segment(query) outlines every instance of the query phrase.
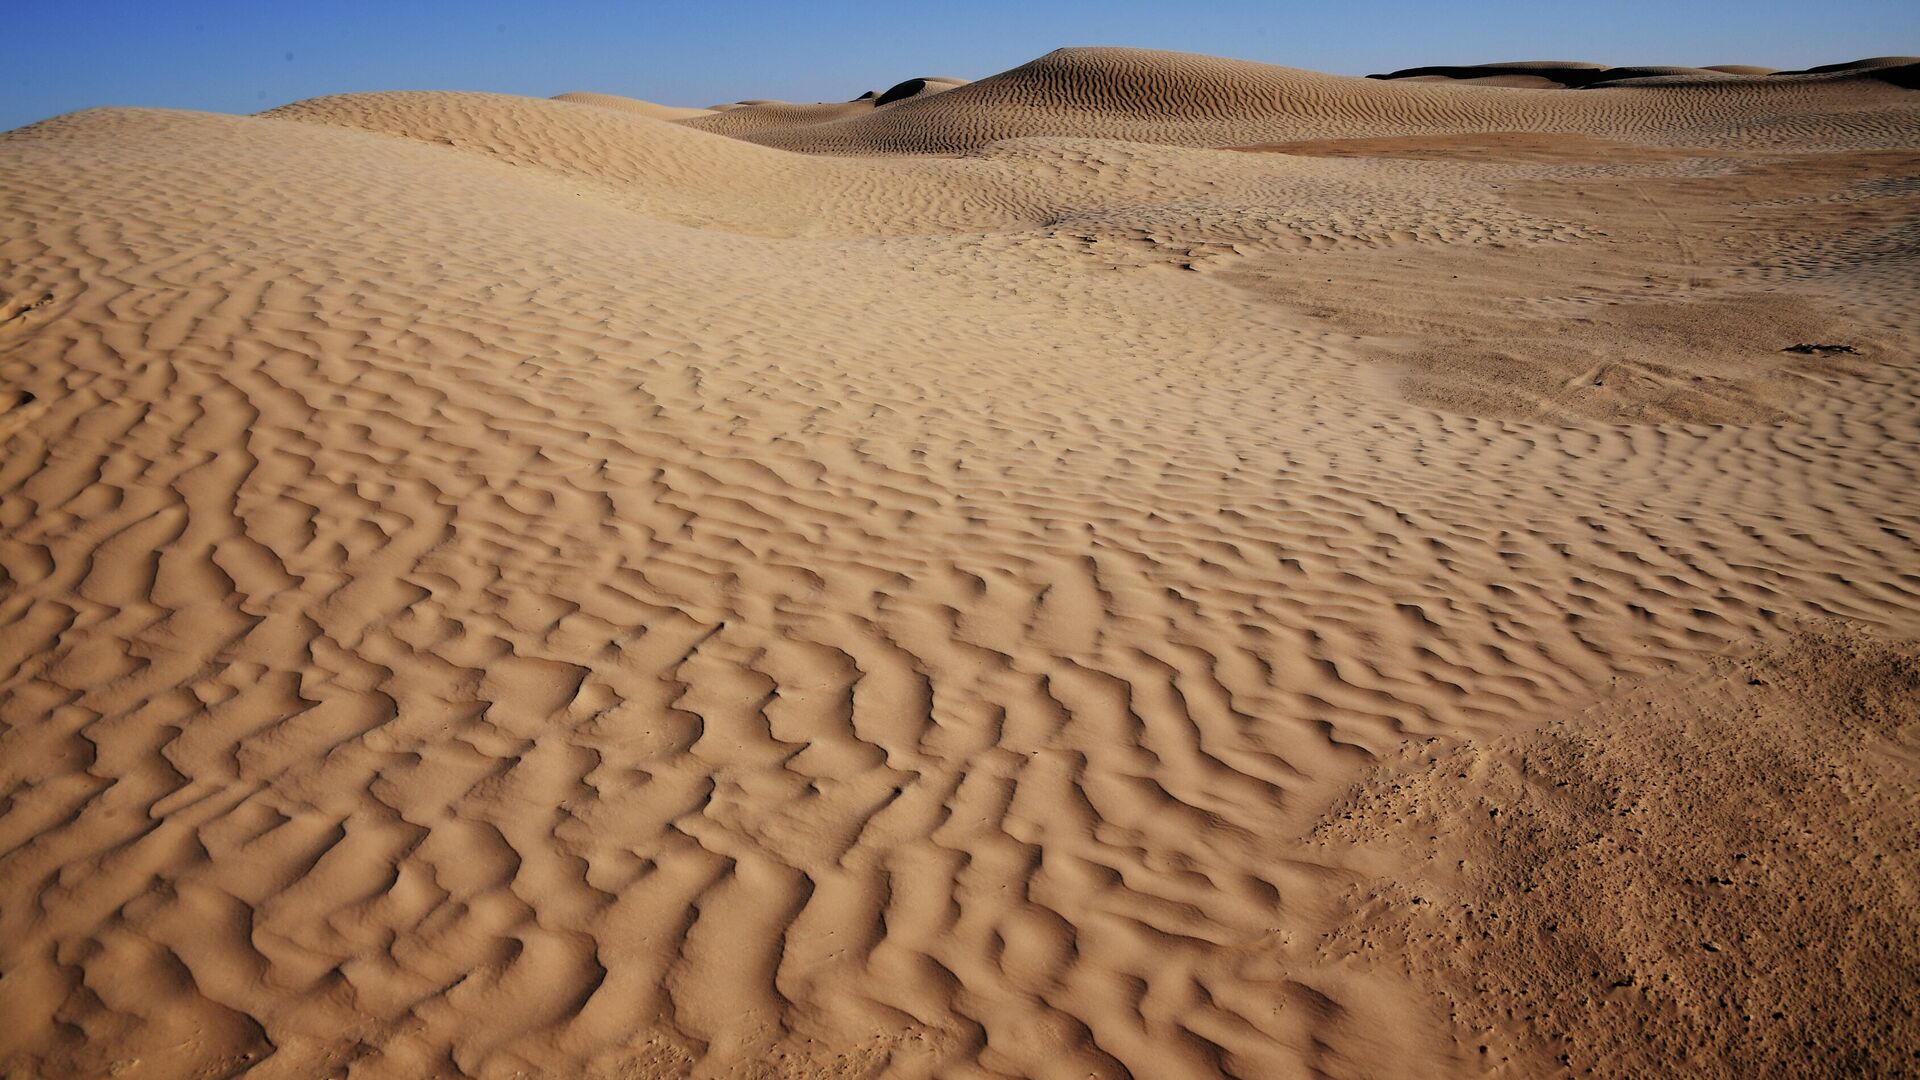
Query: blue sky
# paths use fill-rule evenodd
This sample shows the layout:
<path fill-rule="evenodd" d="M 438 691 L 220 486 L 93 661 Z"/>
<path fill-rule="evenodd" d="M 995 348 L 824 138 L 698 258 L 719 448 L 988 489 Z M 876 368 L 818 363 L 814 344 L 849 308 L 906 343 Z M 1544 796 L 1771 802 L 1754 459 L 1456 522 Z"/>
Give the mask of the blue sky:
<path fill-rule="evenodd" d="M 0 31 L 0 131 L 80 107 L 124 104 L 246 113 L 318 94 L 377 89 L 466 89 L 546 96 L 575 89 L 620 93 L 668 103 L 701 105 L 747 97 L 837 101 L 917 75 L 986 76 L 1064 45 L 1127 45 L 1202 52 L 1352 75 L 1422 64 L 1544 58 L 1668 64 L 1752 63 L 1789 68 L 1883 54 L 1920 53 L 1920 4 L 1910 0 L 1811 0 L 1556 2 L 1552 0 L 1314 0 L 1308 3 L 1059 3 L 970 0 L 849 5 L 757 2 L 663 3 L 342 2 L 338 3 L 53 0 L 11 5 Z"/>

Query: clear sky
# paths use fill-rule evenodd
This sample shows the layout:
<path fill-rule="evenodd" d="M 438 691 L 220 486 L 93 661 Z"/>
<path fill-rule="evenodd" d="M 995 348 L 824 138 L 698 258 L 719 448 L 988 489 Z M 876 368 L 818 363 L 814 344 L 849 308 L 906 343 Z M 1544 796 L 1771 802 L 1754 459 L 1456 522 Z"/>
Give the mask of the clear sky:
<path fill-rule="evenodd" d="M 1313 0 L 1305 3 L 1226 0 L 1211 3 L 1049 2 L 1042 0 L 897 0 L 891 3 L 649 2 L 510 3 L 487 1 L 120 0 L 24 0 L 9 4 L 0 31 L 0 130 L 94 105 L 135 105 L 246 113 L 320 94 L 377 89 L 464 89 L 546 96 L 573 89 L 618 93 L 671 104 L 704 105 L 738 99 L 841 100 L 921 74 L 981 78 L 1065 45 L 1125 45 L 1200 52 L 1351 75 L 1424 64 L 1573 58 L 1616 64 L 1749 63 L 1791 68 L 1878 55 L 1920 53 L 1920 0 Z"/>

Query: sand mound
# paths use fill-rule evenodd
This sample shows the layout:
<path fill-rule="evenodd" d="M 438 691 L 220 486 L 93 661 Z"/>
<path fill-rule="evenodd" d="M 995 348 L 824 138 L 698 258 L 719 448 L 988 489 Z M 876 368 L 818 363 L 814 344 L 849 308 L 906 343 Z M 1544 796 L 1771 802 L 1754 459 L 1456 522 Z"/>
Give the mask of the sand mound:
<path fill-rule="evenodd" d="M 1586 61 L 1552 60 L 1523 60 L 1496 62 L 1474 66 L 1485 69 L 1511 69 L 1523 71 L 1559 71 L 1582 70 L 1597 71 L 1606 69 L 1609 65 L 1600 64 Z"/>
<path fill-rule="evenodd" d="M 908 79 L 877 95 L 875 102 L 875 106 L 884 106 L 899 101 L 928 96 L 966 84 L 966 80 L 962 80 L 940 77 Z"/>
<path fill-rule="evenodd" d="M 0 135 L 0 1073 L 25 1076 L 1196 1077 L 1485 1075 L 1480 1043 L 1518 1075 L 1615 1051 L 1655 1072 L 1733 1072 L 1797 1039 L 1864 1071 L 1912 1036 L 1887 971 L 1913 964 L 1911 642 L 1920 638 L 1917 113 L 1910 94 L 1859 71 L 1572 93 L 1350 79 L 1174 54 L 1078 49 L 942 92 L 821 107 L 748 105 L 681 123 L 590 102 L 433 93 L 342 95 L 251 116 L 94 109 Z M 753 143 L 783 141 L 895 156 L 807 156 Z M 740 140 L 697 127 L 744 113 Z"/>
<path fill-rule="evenodd" d="M 1515 97 L 1502 88 L 1351 78 L 1187 54 L 1104 48 L 1059 50 L 1019 68 L 926 99 L 902 102 L 883 111 L 838 113 L 815 122 L 728 128 L 719 119 L 687 122 L 783 149 L 822 153 L 965 153 L 998 140 L 1044 136 L 1075 136 L 1192 146 L 1223 146 L 1325 137 L 1360 137 L 1416 131 L 1555 131 L 1694 145 L 1728 143 L 1750 146 L 1767 138 L 1806 147 L 1817 132 L 1844 145 L 1879 145 L 1895 139 L 1920 106 L 1853 71 L 1789 79 L 1746 79 L 1704 71 L 1662 91 L 1557 96 L 1547 101 Z M 1873 130 L 1834 126 L 1839 114 Z"/>
<path fill-rule="evenodd" d="M 1455 82 L 1482 85 L 1494 84 L 1492 80 L 1512 80 L 1497 85 L 1550 87 L 1565 87 L 1586 85 L 1604 78 L 1609 66 L 1589 62 L 1544 60 L 1503 62 L 1470 65 L 1428 65 L 1366 76 L 1378 80 L 1408 80 Z"/>
<path fill-rule="evenodd" d="M 806 162 L 647 116 L 643 110 L 616 110 L 586 103 L 470 93 L 396 92 L 333 96 L 294 103 L 262 114 L 264 118 L 395 136 L 528 169 L 642 211 L 693 224 L 778 227 L 804 216 L 804 209 L 779 196 L 809 171 Z"/>
<path fill-rule="evenodd" d="M 875 97 L 863 97 L 842 103 L 798 104 L 779 102 L 759 102 L 737 103 L 708 115 L 680 121 L 685 126 L 697 130 L 738 137 L 832 123 L 870 115 L 875 107 Z"/>
<path fill-rule="evenodd" d="M 480 93 L 411 91 L 339 95 L 296 102 L 260 114 L 266 119 L 316 124 L 395 136 L 475 153 L 510 164 L 644 192 L 706 192 L 716 183 L 764 186 L 784 175 L 791 165 L 787 158 L 730 140 L 709 138 L 649 115 L 645 109 L 611 109 L 572 99 L 546 100 Z"/>
<path fill-rule="evenodd" d="M 1637 65 L 1609 68 L 1604 73 L 1604 77 L 1596 85 L 1604 85 L 1654 77 L 1659 77 L 1710 80 L 1725 77 L 1737 77 L 1725 72 L 1710 68 L 1664 65 Z"/>
<path fill-rule="evenodd" d="M 1470 63 L 1466 65 L 1435 65 L 1431 67 L 1409 67 L 1381 75 L 1367 75 L 1367 79 L 1418 79 L 1424 83 L 1464 83 L 1468 85 L 1535 86 L 1608 86 L 1649 77 L 1685 77 L 1689 79 L 1716 79 L 1742 73 L 1728 67 L 1608 67 L 1602 63 L 1566 60 L 1523 60 L 1506 63 Z M 1771 69 L 1754 69 L 1744 73 L 1763 73 Z"/>
<path fill-rule="evenodd" d="M 882 104 L 925 93 L 932 84 L 927 80 L 910 80 L 885 92 L 869 91 L 847 102 L 800 104 L 776 101 L 745 101 L 722 107 L 706 116 L 686 119 L 681 122 L 696 129 L 729 136 L 740 137 L 833 123 L 869 116 Z M 903 91 L 910 84 L 918 84 L 912 91 Z"/>
<path fill-rule="evenodd" d="M 1842 73 L 1880 70 L 1911 66 L 1920 63 L 1920 57 L 1908 56 L 1883 56 L 1808 68 L 1800 71 L 1778 72 L 1773 74 L 1788 75 L 1826 73 Z"/>
<path fill-rule="evenodd" d="M 1445 85 L 1459 85 L 1537 89 L 1563 89 L 1565 84 L 1545 76 L 1515 73 L 1507 74 L 1463 76 L 1458 78 L 1442 75 L 1423 75 L 1406 77 L 1403 81 L 1421 83 L 1435 83 Z"/>
<path fill-rule="evenodd" d="M 498 95 L 406 92 L 320 98 L 271 110 L 264 117 L 387 135 L 508 165 L 559 181 L 573 197 L 589 197 L 684 225 L 764 235 L 878 235 L 1012 227 L 1068 229 L 1092 243 L 1105 236 L 1117 253 L 1144 243 L 1147 256 L 1167 263 L 1186 245 L 1237 244 L 1244 253 L 1308 242 L 1338 246 L 1410 234 L 1444 241 L 1474 232 L 1489 238 L 1527 234 L 1535 230 L 1492 207 L 1459 213 L 1442 191 L 1394 192 L 1392 182 L 1360 176 L 1349 166 L 1290 161 L 1283 169 L 1234 156 L 1150 147 L 1122 150 L 1080 139 L 1010 141 L 961 163 L 902 160 L 859 163 L 784 153 L 719 136 L 586 105 Z M 1181 199 L 1187 210 L 1177 219 L 1127 220 L 1143 199 Z M 1262 208 L 1284 201 L 1301 205 L 1299 212 L 1279 220 Z"/>
<path fill-rule="evenodd" d="M 736 137 L 762 136 L 786 131 L 840 123 L 873 115 L 878 111 L 901 102 L 925 98 L 966 84 L 965 80 L 937 77 L 908 79 L 884 91 L 869 91 L 850 101 L 841 103 L 802 104 L 758 101 L 737 103 L 698 117 L 682 118 L 682 123 L 699 130 Z"/>
<path fill-rule="evenodd" d="M 1911 57 L 1878 57 L 1793 71 L 1747 65 L 1712 65 L 1704 67 L 1664 66 L 1613 66 L 1571 61 L 1528 61 L 1465 65 L 1425 66 L 1366 76 L 1370 79 L 1459 85 L 1540 88 L 1582 88 L 1690 85 L 1699 82 L 1731 77 L 1788 76 L 1885 72 L 1896 85 L 1908 85 L 1912 79 L 1896 71 L 1920 63 Z"/>
<path fill-rule="evenodd" d="M 629 97 L 591 92 L 570 92 L 557 95 L 552 100 L 592 105 L 635 114 L 658 120 L 678 120 L 707 115 L 710 109 L 668 106 Z"/>
<path fill-rule="evenodd" d="M 1891 64 L 1864 69 L 1861 73 L 1871 78 L 1908 90 L 1920 89 L 1920 60 L 1901 64 Z"/>
<path fill-rule="evenodd" d="M 838 161 L 805 158 L 706 133 L 694 125 L 666 123 L 633 110 L 615 110 L 577 102 L 470 93 L 396 92 L 344 95 L 308 100 L 271 110 L 262 117 L 399 137 L 523 169 L 567 184 L 567 192 L 691 226 L 767 235 L 917 231 L 953 220 L 981 226 L 1033 220 L 1043 212 L 1009 190 L 1004 178 L 984 177 L 975 185 L 945 182 L 903 169 L 852 168 Z"/>

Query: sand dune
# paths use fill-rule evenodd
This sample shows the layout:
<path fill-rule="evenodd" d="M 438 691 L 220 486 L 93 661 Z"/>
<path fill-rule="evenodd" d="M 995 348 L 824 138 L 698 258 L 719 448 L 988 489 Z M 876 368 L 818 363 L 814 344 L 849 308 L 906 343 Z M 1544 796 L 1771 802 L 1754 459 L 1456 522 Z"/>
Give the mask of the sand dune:
<path fill-rule="evenodd" d="M 1070 136 L 1206 147 L 1295 139 L 1433 132 L 1535 131 L 1625 137 L 1656 144 L 1735 147 L 1862 148 L 1899 141 L 1912 119 L 1912 104 L 1887 78 L 1900 67 L 1741 79 L 1719 73 L 1656 90 L 1515 97 L 1504 88 L 1461 85 L 1438 88 L 1393 80 L 1355 79 L 1248 62 L 1133 49 L 1062 49 L 1021 67 L 924 100 L 909 101 L 882 112 L 836 114 L 830 119 L 730 131 L 765 145 L 817 153 L 966 153 L 1000 140 L 1041 136 Z M 716 131 L 711 120 L 692 122 Z"/>
<path fill-rule="evenodd" d="M 581 104 L 585 104 L 627 112 L 660 120 L 682 120 L 707 115 L 712 109 L 668 106 L 633 98 L 600 93 L 576 91 L 555 95 L 553 100 Z"/>
<path fill-rule="evenodd" d="M 1503 79 L 1498 85 L 1569 88 L 1602 87 L 1647 77 L 1666 76 L 1684 77 L 1697 81 L 1746 75 L 1771 74 L 1771 69 L 1752 68 L 1653 66 L 1614 66 L 1572 61 L 1519 61 L 1457 66 L 1422 66 L 1368 77 L 1385 80 L 1415 80 L 1492 85 Z"/>
<path fill-rule="evenodd" d="M 906 80 L 877 95 L 875 102 L 876 107 L 882 107 L 900 101 L 929 96 L 965 85 L 967 80 L 944 77 L 927 77 Z"/>
<path fill-rule="evenodd" d="M 0 1068 L 19 1076 L 1076 1077 L 1897 1074 L 1916 1045 L 1915 642 L 1920 639 L 1919 100 L 1881 66 L 1784 76 L 1665 76 L 1667 84 L 1572 91 L 1353 78 L 1140 50 L 1065 50 L 979 82 L 923 79 L 839 105 L 746 104 L 687 116 L 629 99 L 406 92 L 322 97 L 253 116 L 93 109 L 0 135 Z"/>
<path fill-rule="evenodd" d="M 1799 72 L 1792 72 L 1787 74 L 1839 73 L 1879 71 L 1886 71 L 1912 67 L 1920 62 L 1920 56 L 1883 56 L 1811 67 Z"/>
<path fill-rule="evenodd" d="M 1382 80 L 1581 89 L 1649 85 L 1648 79 L 1668 80 L 1663 85 L 1682 85 L 1731 77 L 1788 77 L 1821 74 L 1880 73 L 1882 77 L 1911 87 L 1920 57 L 1886 56 L 1787 71 L 1762 66 L 1727 64 L 1698 67 L 1670 66 L 1616 66 L 1576 61 L 1520 61 L 1465 65 L 1420 66 L 1367 77 Z"/>
<path fill-rule="evenodd" d="M 848 102 L 805 104 L 771 101 L 748 101 L 733 104 L 722 111 L 683 121 L 691 128 L 735 137 L 826 124 L 832 124 L 873 116 L 900 102 L 925 98 L 965 84 L 964 80 L 939 77 L 906 79 L 884 91 L 869 91 Z"/>

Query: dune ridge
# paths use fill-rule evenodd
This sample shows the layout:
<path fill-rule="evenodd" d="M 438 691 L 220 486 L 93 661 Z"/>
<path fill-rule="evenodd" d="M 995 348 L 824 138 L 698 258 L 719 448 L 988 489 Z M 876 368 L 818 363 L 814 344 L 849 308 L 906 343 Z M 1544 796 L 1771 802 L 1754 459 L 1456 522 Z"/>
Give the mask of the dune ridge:
<path fill-rule="evenodd" d="M 1571 92 L 1365 80 L 1136 50 L 1065 50 L 1001 75 L 876 106 L 745 106 L 687 120 L 599 101 L 413 92 L 316 98 L 253 116 L 91 109 L 0 136 L 0 1068 L 24 1076 L 1175 1077 L 1529 1075 L 1615 1064 L 1727 1077 L 1775 1063 L 1811 1076 L 1903 1067 L 1914 1041 L 1913 644 L 1920 638 L 1919 124 L 1909 91 L 1852 73 Z"/>
<path fill-rule="evenodd" d="M 883 113 L 849 114 L 833 121 L 751 132 L 746 137 L 766 145 L 815 153 L 965 153 L 1001 139 L 1070 135 L 1187 146 L 1217 146 L 1313 137 L 1352 137 L 1406 132 L 1543 131 L 1622 137 L 1659 144 L 1830 147 L 1881 145 L 1911 119 L 1912 103 L 1876 71 L 1841 70 L 1791 77 L 1693 79 L 1676 86 L 1521 99 L 1501 88 L 1466 85 L 1444 87 L 1338 76 L 1250 62 L 1136 49 L 1060 49 L 1025 65 L 924 100 L 905 102 Z M 1830 104 L 1813 124 L 1780 115 L 1809 112 L 1820 101 Z"/>

